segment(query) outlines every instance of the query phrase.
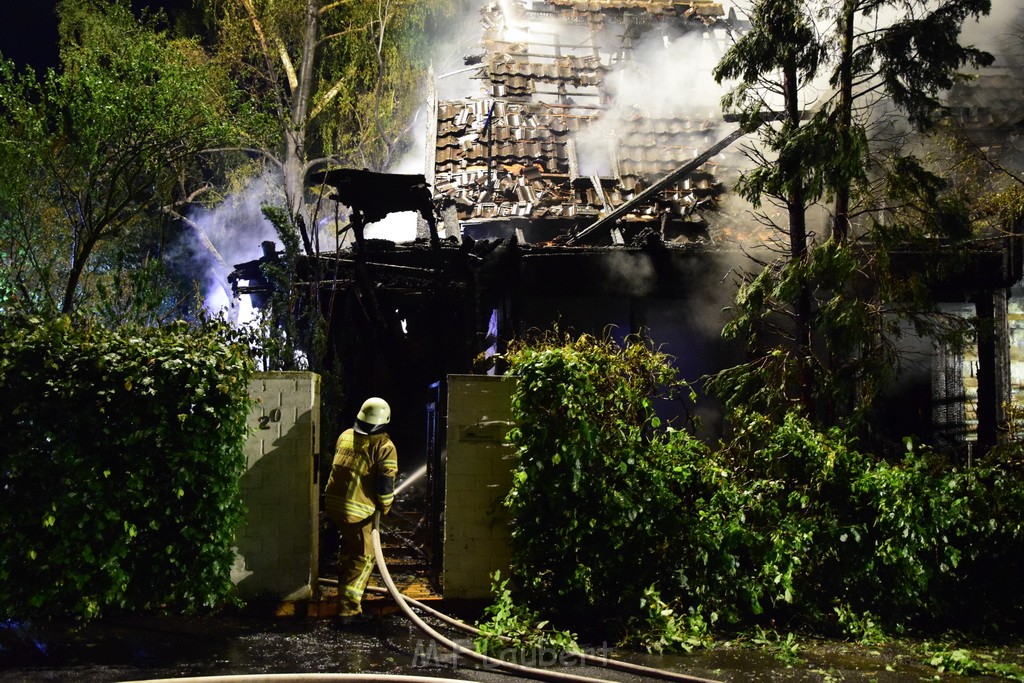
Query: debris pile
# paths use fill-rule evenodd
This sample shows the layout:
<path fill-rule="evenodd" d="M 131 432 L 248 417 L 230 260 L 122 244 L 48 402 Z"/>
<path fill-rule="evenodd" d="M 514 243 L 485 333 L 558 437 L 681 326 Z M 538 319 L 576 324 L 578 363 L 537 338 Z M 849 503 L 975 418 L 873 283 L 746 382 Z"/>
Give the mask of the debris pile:
<path fill-rule="evenodd" d="M 516 236 L 520 242 L 559 243 L 624 204 L 658 180 L 695 157 L 732 128 L 717 112 L 679 114 L 616 102 L 612 72 L 633 59 L 633 47 L 648 34 L 660 35 L 666 42 L 686 35 L 717 44 L 739 22 L 726 16 L 720 4 L 610 0 L 531 2 L 514 1 L 484 8 L 484 56 L 465 60 L 480 67 L 474 76 L 484 82 L 487 96 L 438 103 L 432 184 L 442 207 L 455 207 L 448 215 L 447 234 L 480 238 Z M 710 221 L 736 172 L 722 172 L 720 160 L 711 160 L 624 215 L 612 230 L 601 231 L 590 239 L 595 244 L 634 244 L 654 229 L 664 241 L 708 241 Z M 651 92 L 652 101 L 663 94 Z"/>

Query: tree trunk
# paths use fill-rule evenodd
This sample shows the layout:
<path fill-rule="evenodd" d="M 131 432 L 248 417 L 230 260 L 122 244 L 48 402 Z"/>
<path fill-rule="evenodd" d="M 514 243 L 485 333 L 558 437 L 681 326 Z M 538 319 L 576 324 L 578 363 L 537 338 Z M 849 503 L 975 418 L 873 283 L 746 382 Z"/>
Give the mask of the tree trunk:
<path fill-rule="evenodd" d="M 67 314 L 71 313 L 74 307 L 74 294 L 77 288 L 80 278 L 82 270 L 82 261 L 76 260 L 69 274 L 61 307 L 61 314 Z"/>
<path fill-rule="evenodd" d="M 70 314 L 75 308 L 74 297 L 86 264 L 97 241 L 92 232 L 87 230 L 85 234 L 87 235 L 77 253 L 73 253 L 71 266 L 61 307 L 61 314 Z"/>
<path fill-rule="evenodd" d="M 805 205 L 806 199 L 799 159 L 787 158 L 784 171 L 789 189 L 786 198 L 790 235 L 790 255 L 792 262 L 803 262 L 807 255 L 807 239 Z M 811 313 L 811 298 L 807 284 L 803 281 L 794 304 L 795 339 L 797 352 L 800 356 L 799 363 L 801 380 L 799 390 L 799 401 L 808 414 L 813 402 L 813 374 L 810 360 L 812 356 L 810 323 Z M 790 61 L 784 68 L 784 87 L 787 124 L 795 130 L 800 125 L 799 88 L 798 75 L 795 62 Z"/>
<path fill-rule="evenodd" d="M 298 228 L 306 253 L 312 256 L 314 252 L 304 213 L 305 203 L 305 175 L 307 126 L 314 71 L 314 61 L 319 29 L 317 0 L 307 0 L 305 6 L 305 24 L 297 80 L 297 88 L 291 93 L 290 120 L 286 126 L 285 139 L 284 181 L 286 200 L 290 215 Z"/>
<path fill-rule="evenodd" d="M 854 1 L 847 0 L 843 6 L 840 64 L 839 69 L 839 109 L 838 113 L 841 145 L 845 146 L 852 126 L 853 76 L 852 62 L 854 43 Z M 832 230 L 832 238 L 841 243 L 845 243 L 849 235 L 850 182 L 848 178 L 842 178 L 835 190 L 835 212 Z M 841 149 L 836 152 L 847 158 L 851 152 L 847 149 Z"/>

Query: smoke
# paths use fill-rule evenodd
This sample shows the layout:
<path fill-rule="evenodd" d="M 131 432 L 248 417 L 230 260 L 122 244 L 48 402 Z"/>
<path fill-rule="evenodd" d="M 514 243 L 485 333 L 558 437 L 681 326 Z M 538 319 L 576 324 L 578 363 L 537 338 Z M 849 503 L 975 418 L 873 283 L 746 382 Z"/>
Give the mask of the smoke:
<path fill-rule="evenodd" d="M 635 119 L 685 121 L 695 122 L 694 131 L 678 125 L 679 131 L 674 137 L 661 133 L 658 144 L 663 147 L 676 148 L 680 163 L 697 154 L 713 142 L 713 127 L 702 135 L 700 128 L 704 122 L 722 121 L 721 99 L 729 88 L 715 82 L 712 72 L 718 61 L 720 49 L 729 42 L 724 30 L 712 29 L 674 34 L 656 27 L 637 37 L 627 25 L 609 23 L 600 39 L 604 47 L 620 46 L 604 79 L 604 88 L 610 99 L 600 118 L 575 135 L 573 140 L 581 176 L 610 176 L 621 138 L 636 128 Z"/>
<path fill-rule="evenodd" d="M 282 205 L 283 180 L 279 174 L 266 173 L 249 181 L 214 207 L 193 209 L 185 219 L 189 228 L 168 252 L 168 260 L 178 270 L 197 283 L 204 295 L 204 307 L 209 314 L 220 314 L 239 325 L 249 322 L 253 314 L 248 295 L 233 300 L 228 277 L 235 265 L 259 259 L 263 254 L 261 244 L 269 240 L 281 248 L 277 231 L 262 213 L 262 205 Z M 455 23 L 446 25 L 443 35 L 433 36 L 431 62 L 435 77 L 434 86 L 438 100 L 466 96 L 475 84 L 480 90 L 480 82 L 471 80 L 472 72 L 465 69 L 464 56 L 479 53 L 481 0 L 467 0 Z M 386 170 L 391 173 L 410 174 L 425 174 L 428 147 L 426 118 L 434 114 L 422 107 L 408 126 L 414 137 L 408 152 Z M 384 220 L 365 226 L 365 237 L 399 242 L 415 240 L 417 233 L 417 214 L 413 212 L 389 214 Z M 338 228 L 342 227 L 349 209 L 340 206 L 335 220 L 334 214 L 318 220 L 316 229 L 322 246 L 333 249 Z M 352 238 L 348 237 L 340 246 L 344 247 Z"/>
<path fill-rule="evenodd" d="M 961 38 L 962 43 L 969 44 L 997 55 L 996 66 L 1002 65 L 998 55 L 1004 52 L 1019 52 L 1023 41 L 1022 8 L 1020 3 L 1000 1 L 992 2 L 990 14 L 975 20 L 969 19 L 964 23 Z"/>
<path fill-rule="evenodd" d="M 465 0 L 455 21 L 445 27 L 443 33 L 431 36 L 432 52 L 430 60 L 434 76 L 433 88 L 439 101 L 459 99 L 484 92 L 483 82 L 473 77 L 478 70 L 480 65 L 467 65 L 464 58 L 472 56 L 477 57 L 482 54 L 481 39 L 481 12 L 487 4 L 486 0 Z"/>
<path fill-rule="evenodd" d="M 636 254 L 615 251 L 607 254 L 605 263 L 609 284 L 614 287 L 624 289 L 633 297 L 643 297 L 649 295 L 653 290 L 657 282 L 657 273 L 647 254 Z"/>
<path fill-rule="evenodd" d="M 639 112 L 654 118 L 672 118 L 683 116 L 713 118 L 719 116 L 721 96 L 726 92 L 711 76 L 716 61 L 711 48 L 701 32 L 692 32 L 673 39 L 665 35 L 649 34 L 633 49 L 632 59 L 620 61 L 607 76 L 607 87 L 613 98 L 613 108 L 620 114 Z"/>
<path fill-rule="evenodd" d="M 408 152 L 384 170 L 389 173 L 402 174 L 427 174 L 428 148 L 435 144 L 435 140 L 427 140 L 427 118 L 434 116 L 434 111 L 427 111 L 428 89 L 433 89 L 435 101 L 461 98 L 472 92 L 474 82 L 480 91 L 480 82 L 472 79 L 473 74 L 478 68 L 467 68 L 464 62 L 465 57 L 479 51 L 481 25 L 480 12 L 484 5 L 482 0 L 465 1 L 455 23 L 446 25 L 442 33 L 430 36 L 433 48 L 430 57 L 430 65 L 433 83 L 425 82 L 422 95 L 423 106 L 418 109 L 409 125 L 412 139 Z M 396 242 L 412 242 L 417 236 L 418 214 L 412 211 L 388 214 L 384 219 L 365 226 L 365 236 L 370 239 L 384 239 Z"/>
<path fill-rule="evenodd" d="M 215 207 L 195 209 L 187 217 L 191 230 L 184 234 L 181 241 L 169 256 L 170 261 L 202 286 L 205 310 L 213 314 L 225 314 L 227 318 L 240 324 L 248 322 L 252 313 L 247 296 L 240 301 L 233 300 L 227 278 L 235 265 L 260 258 L 262 254 L 261 243 L 267 240 L 280 244 L 275 228 L 262 214 L 262 204 L 280 203 L 280 192 L 283 182 L 279 176 L 266 174 L 250 180 L 241 190 L 231 194 Z"/>

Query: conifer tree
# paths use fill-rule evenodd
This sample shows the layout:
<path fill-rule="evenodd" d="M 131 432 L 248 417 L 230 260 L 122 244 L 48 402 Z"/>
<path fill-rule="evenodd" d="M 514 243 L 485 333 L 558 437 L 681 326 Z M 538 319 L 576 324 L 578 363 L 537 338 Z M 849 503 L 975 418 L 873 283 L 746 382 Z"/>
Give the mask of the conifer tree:
<path fill-rule="evenodd" d="M 892 274 L 883 272 L 884 257 L 865 265 L 862 254 L 878 254 L 880 215 L 892 208 L 893 190 L 925 199 L 917 206 L 938 205 L 945 183 L 912 155 L 873 138 L 871 132 L 898 115 L 905 130 L 928 132 L 939 115 L 939 94 L 963 77 L 958 70 L 992 63 L 991 55 L 958 42 L 962 23 L 989 12 L 989 0 L 844 1 L 839 7 L 802 0 L 758 0 L 750 10 L 751 30 L 736 40 L 715 70 L 716 79 L 734 86 L 723 102 L 749 129 L 769 111 L 778 111 L 778 121 L 759 128 L 758 144 L 749 150 L 756 165 L 742 176 L 738 189 L 756 208 L 768 200 L 786 208 L 787 223 L 775 226 L 788 240 L 789 251 L 741 286 L 734 318 L 725 334 L 745 338 L 756 353 L 751 364 L 726 371 L 715 380 L 727 403 L 737 406 L 751 400 L 762 409 L 784 411 L 796 405 L 805 413 L 829 422 L 867 409 L 881 385 L 890 378 L 898 361 L 892 338 L 899 334 L 891 314 L 922 320 L 919 300 L 906 307 L 893 299 Z M 807 208 L 833 202 L 831 234 L 809 240 L 806 219 Z M 855 224 L 858 237 L 871 243 L 871 249 L 856 251 L 847 248 Z M 915 216 L 930 229 L 951 223 Z M 859 281 L 868 271 L 875 280 L 869 287 Z"/>

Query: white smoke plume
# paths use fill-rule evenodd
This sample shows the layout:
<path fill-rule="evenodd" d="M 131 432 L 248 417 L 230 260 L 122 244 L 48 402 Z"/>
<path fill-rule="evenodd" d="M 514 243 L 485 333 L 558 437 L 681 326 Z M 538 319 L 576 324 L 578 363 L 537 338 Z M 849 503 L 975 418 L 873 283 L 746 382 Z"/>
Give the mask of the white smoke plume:
<path fill-rule="evenodd" d="M 282 205 L 283 180 L 279 174 L 268 173 L 252 179 L 241 189 L 228 195 L 222 202 L 211 208 L 195 208 L 186 217 L 189 228 L 168 255 L 168 260 L 202 287 L 205 309 L 212 314 L 223 314 L 235 323 L 246 324 L 253 314 L 248 296 L 233 299 L 228 277 L 235 265 L 261 258 L 263 241 L 274 242 L 278 250 L 282 249 L 276 230 L 262 213 L 262 205 Z M 484 0 L 468 0 L 458 22 L 446 28 L 446 36 L 435 36 L 432 60 L 438 99 L 465 96 L 474 84 L 478 90 L 481 82 L 473 80 L 463 61 L 465 56 L 480 52 L 480 13 Z M 426 139 L 426 118 L 434 114 L 423 107 L 409 126 L 414 138 L 409 152 L 386 170 L 391 173 L 420 174 L 426 171 L 427 149 L 435 141 Z M 365 227 L 365 237 L 401 242 L 415 239 L 417 232 L 417 213 L 402 211 Z M 328 216 L 319 215 L 316 228 L 322 249 L 335 248 L 338 228 L 343 228 L 349 209 L 342 206 Z M 339 245 L 343 247 L 351 242 L 350 236 Z"/>
<path fill-rule="evenodd" d="M 463 58 L 480 52 L 481 25 L 480 12 L 484 5 L 484 0 L 466 0 L 459 15 L 459 19 L 447 26 L 444 35 L 432 36 L 433 52 L 430 59 L 433 83 L 425 83 L 421 99 L 425 105 L 419 109 L 409 127 L 413 139 L 409 151 L 385 170 L 389 173 L 402 174 L 426 174 L 428 151 L 436 142 L 427 138 L 427 118 L 434 116 L 434 111 L 427 111 L 427 89 L 433 89 L 435 101 L 465 97 L 481 87 L 480 81 L 472 78 L 473 74 L 479 67 L 467 67 Z M 365 236 L 370 239 L 385 239 L 397 242 L 412 242 L 417 236 L 418 213 L 413 212 L 391 213 L 382 220 L 365 226 Z"/>
<path fill-rule="evenodd" d="M 1022 25 L 1022 14 L 1024 10 L 1020 3 L 1006 0 L 996 0 L 992 2 L 990 14 L 977 20 L 968 19 L 964 24 L 960 42 L 991 52 L 997 56 L 996 66 L 999 66 L 999 54 L 1005 51 L 1020 51 L 1024 38 L 1024 25 Z"/>
<path fill-rule="evenodd" d="M 645 254 L 636 254 L 624 252 L 610 252 L 606 258 L 608 282 L 614 287 L 625 289 L 633 297 L 643 297 L 650 294 L 657 283 L 657 274 L 649 256 Z"/>
<path fill-rule="evenodd" d="M 187 217 L 192 230 L 186 234 L 176 253 L 171 255 L 171 260 L 202 284 L 206 311 L 215 314 L 223 313 L 231 320 L 244 324 L 251 313 L 247 297 L 242 297 L 242 302 L 233 299 L 227 277 L 235 265 L 260 258 L 263 254 L 261 246 L 262 241 L 273 241 L 281 249 L 275 227 L 262 215 L 263 204 L 279 204 L 283 180 L 270 174 L 251 179 L 241 190 L 230 195 L 212 209 L 194 209 Z"/>
<path fill-rule="evenodd" d="M 655 118 L 686 116 L 715 117 L 720 113 L 720 99 L 726 90 L 713 79 L 712 72 L 717 60 L 708 41 L 699 33 L 695 32 L 672 39 L 652 32 L 633 48 L 632 59 L 619 62 L 607 76 L 608 89 L 614 97 L 613 106 L 621 113 L 637 111 Z"/>
<path fill-rule="evenodd" d="M 464 98 L 482 92 L 483 86 L 481 81 L 473 78 L 475 72 L 479 69 L 479 65 L 466 65 L 465 57 L 478 57 L 483 54 L 481 12 L 486 4 L 486 0 L 465 0 L 462 5 L 462 10 L 454 23 L 446 27 L 444 35 L 432 36 L 433 52 L 430 59 L 434 77 L 433 87 L 439 101 Z"/>

